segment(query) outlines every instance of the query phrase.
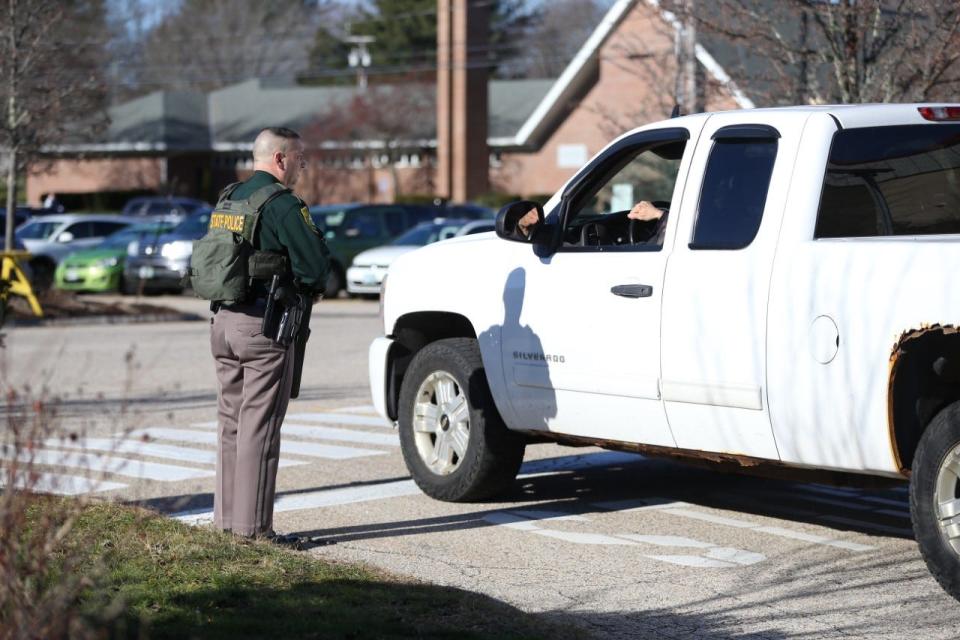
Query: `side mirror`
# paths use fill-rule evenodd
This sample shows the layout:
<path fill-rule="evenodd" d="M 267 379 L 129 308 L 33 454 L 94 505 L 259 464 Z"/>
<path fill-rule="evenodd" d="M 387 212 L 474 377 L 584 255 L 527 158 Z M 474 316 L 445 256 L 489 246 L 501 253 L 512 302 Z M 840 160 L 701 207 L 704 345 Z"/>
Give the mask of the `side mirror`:
<path fill-rule="evenodd" d="M 497 213 L 495 225 L 496 234 L 503 239 L 517 242 L 532 243 L 538 230 L 543 227 L 544 215 L 542 206 L 538 203 L 531 201 L 516 201 L 506 205 Z"/>
<path fill-rule="evenodd" d="M 62 243 L 67 243 L 71 242 L 75 239 L 74 234 L 68 231 L 64 231 L 57 236 L 57 242 Z"/>

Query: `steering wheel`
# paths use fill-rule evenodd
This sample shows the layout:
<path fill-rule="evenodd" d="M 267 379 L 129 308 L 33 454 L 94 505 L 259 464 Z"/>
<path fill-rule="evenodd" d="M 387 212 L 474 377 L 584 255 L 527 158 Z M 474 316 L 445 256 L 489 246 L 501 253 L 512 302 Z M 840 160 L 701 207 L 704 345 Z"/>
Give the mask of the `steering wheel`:
<path fill-rule="evenodd" d="M 580 245 L 585 247 L 588 246 L 599 246 L 605 243 L 607 234 L 605 227 L 593 222 L 589 222 L 582 226 L 581 231 Z"/>
<path fill-rule="evenodd" d="M 644 221 L 633 219 L 629 219 L 628 235 L 630 244 L 642 244 L 648 242 L 655 234 L 659 220 Z M 651 204 L 661 210 L 665 215 L 669 213 L 670 202 L 666 201 L 652 201 Z"/>

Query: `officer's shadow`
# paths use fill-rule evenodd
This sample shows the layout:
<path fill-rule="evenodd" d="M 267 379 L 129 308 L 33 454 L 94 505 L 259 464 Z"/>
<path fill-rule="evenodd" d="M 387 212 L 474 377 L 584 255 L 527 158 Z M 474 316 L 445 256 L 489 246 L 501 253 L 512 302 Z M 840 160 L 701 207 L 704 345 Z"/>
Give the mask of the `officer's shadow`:
<path fill-rule="evenodd" d="M 486 371 L 487 379 L 502 375 L 509 398 L 503 398 L 498 406 L 509 403 L 513 413 L 519 422 L 510 426 L 526 430 L 549 430 L 551 420 L 557 416 L 557 400 L 551 376 L 551 367 L 561 365 L 553 360 L 560 357 L 545 352 L 540 338 L 531 326 L 520 323 L 526 295 L 526 271 L 519 266 L 508 275 L 503 291 L 504 318 L 501 324 L 492 326 L 478 336 L 482 352 L 496 356 L 485 360 L 487 366 L 499 364 L 503 371 Z"/>

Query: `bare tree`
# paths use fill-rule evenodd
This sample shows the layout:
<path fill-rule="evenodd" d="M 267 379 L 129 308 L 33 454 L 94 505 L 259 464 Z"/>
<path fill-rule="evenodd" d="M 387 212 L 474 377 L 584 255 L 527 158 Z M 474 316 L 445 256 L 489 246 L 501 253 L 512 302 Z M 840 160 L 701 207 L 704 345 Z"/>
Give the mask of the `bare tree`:
<path fill-rule="evenodd" d="M 737 54 L 726 67 L 729 73 L 763 103 L 849 103 L 938 100 L 952 95 L 960 81 L 960 5 L 953 0 L 844 0 L 840 2 L 813 0 L 716 0 L 698 5 L 697 29 Z"/>
<path fill-rule="evenodd" d="M 144 46 L 152 29 L 157 25 L 162 24 L 174 11 L 173 5 L 142 0 L 111 0 L 106 34 L 110 61 L 107 71 L 107 81 L 112 103 L 118 103 L 144 93 L 141 87 L 141 71 L 146 63 L 144 59 Z"/>
<path fill-rule="evenodd" d="M 681 27 L 681 19 L 678 14 L 661 10 L 657 3 L 649 0 L 638 0 L 628 19 L 630 26 L 619 31 L 607 45 L 601 61 L 609 73 L 631 77 L 636 80 L 629 85 L 635 89 L 632 93 L 625 93 L 620 100 L 609 102 L 593 100 L 586 103 L 586 108 L 599 116 L 601 129 L 607 137 L 613 137 L 642 123 L 666 118 L 675 106 L 681 102 L 682 77 L 685 70 L 678 47 L 677 37 Z M 698 105 L 702 106 L 707 94 L 721 91 L 714 83 L 705 83 L 701 71 L 698 76 Z"/>
<path fill-rule="evenodd" d="M 527 77 L 544 78 L 553 78 L 559 75 L 581 47 L 604 15 L 605 8 L 601 0 L 554 0 L 548 3 L 543 3 L 541 10 L 530 29 L 530 34 L 510 43 L 511 49 L 520 55 L 515 64 L 523 67 L 523 75 Z"/>
<path fill-rule="evenodd" d="M 341 157 L 358 151 L 366 157 L 366 167 L 371 171 L 376 163 L 373 158 L 383 158 L 390 171 L 395 197 L 403 191 L 403 183 L 398 173 L 397 165 L 402 156 L 418 151 L 435 136 L 435 90 L 432 84 L 411 82 L 405 84 L 373 86 L 342 103 L 333 105 L 314 119 L 303 131 L 307 143 L 326 170 L 316 169 L 313 176 L 316 180 L 315 191 L 321 194 L 324 188 L 323 181 L 336 180 L 335 172 L 351 170 L 330 162 L 331 158 Z M 414 180 L 417 184 L 425 184 L 423 177 L 431 171 L 424 165 Z"/>
<path fill-rule="evenodd" d="M 17 175 L 37 160 L 44 147 L 94 134 L 106 125 L 105 94 L 102 79 L 102 49 L 96 41 L 83 39 L 90 24 L 103 16 L 103 2 L 76 0 L 65 2 L 54 0 L 4 0 L 0 15 L 0 101 L 3 107 L 0 122 L 0 148 L 8 153 L 6 203 L 5 250 L 12 250 L 14 211 Z M 67 33 L 82 38 L 72 45 L 70 55 L 65 57 L 59 43 Z"/>
<path fill-rule="evenodd" d="M 178 11 L 167 16 L 147 36 L 141 63 L 134 68 L 141 89 L 184 88 L 202 90 L 214 89 L 253 77 L 292 75 L 306 67 L 310 47 L 318 25 L 334 4 L 331 0 L 308 2 L 304 0 L 287 0 L 272 2 L 257 0 L 184 0 Z"/>

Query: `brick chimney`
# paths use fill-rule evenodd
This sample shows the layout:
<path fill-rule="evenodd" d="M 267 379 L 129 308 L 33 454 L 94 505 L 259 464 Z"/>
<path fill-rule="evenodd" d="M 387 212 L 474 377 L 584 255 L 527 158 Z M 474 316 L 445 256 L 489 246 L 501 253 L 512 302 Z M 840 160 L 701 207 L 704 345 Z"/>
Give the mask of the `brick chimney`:
<path fill-rule="evenodd" d="M 489 8 L 487 3 L 480 3 L 470 0 L 438 0 L 437 107 L 437 194 L 455 201 L 467 201 L 489 190 L 488 111 L 488 76 Z"/>

